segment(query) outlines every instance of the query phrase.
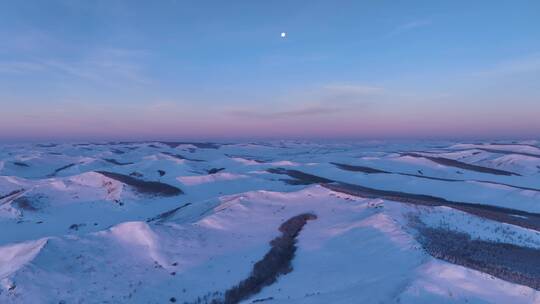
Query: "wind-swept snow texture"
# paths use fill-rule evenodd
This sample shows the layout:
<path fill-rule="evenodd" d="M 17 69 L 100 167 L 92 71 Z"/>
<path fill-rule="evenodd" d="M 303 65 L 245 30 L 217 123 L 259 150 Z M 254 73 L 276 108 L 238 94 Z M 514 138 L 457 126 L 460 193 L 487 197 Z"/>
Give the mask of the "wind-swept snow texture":
<path fill-rule="evenodd" d="M 367 142 L 328 143 L 282 141 L 241 143 L 151 142 L 127 142 L 0 145 L 0 303 L 294 303 L 540 303 L 540 142 Z"/>

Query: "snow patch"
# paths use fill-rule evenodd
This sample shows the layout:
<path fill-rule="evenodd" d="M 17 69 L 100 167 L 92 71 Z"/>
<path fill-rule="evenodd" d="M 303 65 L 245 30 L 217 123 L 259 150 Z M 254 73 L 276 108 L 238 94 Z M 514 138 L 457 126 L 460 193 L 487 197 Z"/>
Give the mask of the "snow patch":
<path fill-rule="evenodd" d="M 283 160 L 284 161 L 279 161 L 269 163 L 274 166 L 298 166 L 299 164 L 295 162 Z"/>
<path fill-rule="evenodd" d="M 246 175 L 229 173 L 227 172 L 221 172 L 223 173 L 218 173 L 206 175 L 190 176 L 182 176 L 177 178 L 180 182 L 186 185 L 190 186 L 208 183 L 219 181 L 224 181 L 235 180 L 249 177 Z"/>
<path fill-rule="evenodd" d="M 416 241 L 409 234 L 405 233 L 400 225 L 390 217 L 387 215 L 382 213 L 378 213 L 364 220 L 360 223 L 359 227 L 370 227 L 376 229 L 381 232 L 388 236 L 391 240 L 402 248 L 408 249 L 416 245 Z"/>
<path fill-rule="evenodd" d="M 26 264 L 33 260 L 41 250 L 47 242 L 47 237 L 42 239 L 36 240 L 20 243 L 2 246 L 0 248 L 0 280 L 5 278 L 18 270 Z"/>
<path fill-rule="evenodd" d="M 94 172 L 90 172 L 78 175 L 69 178 L 69 180 L 77 184 L 94 188 L 104 188 L 106 192 L 105 198 L 108 200 L 119 200 L 123 191 L 123 185 L 122 183 L 98 173 Z"/>
<path fill-rule="evenodd" d="M 251 160 L 238 157 L 232 157 L 231 159 L 242 164 L 247 165 L 261 165 L 261 163 L 254 160 Z"/>
<path fill-rule="evenodd" d="M 152 230 L 145 222 L 134 221 L 136 222 L 127 222 L 116 225 L 109 230 L 112 237 L 124 244 L 142 249 L 140 252 L 148 252 L 149 256 L 163 267 L 166 268 L 168 264 L 159 252 L 159 244 L 157 235 Z"/>
<path fill-rule="evenodd" d="M 437 260 L 433 260 L 418 268 L 419 276 L 410 286 L 405 293 L 412 295 L 421 295 L 426 292 L 450 299 L 454 301 L 459 300 L 464 300 L 471 297 L 478 298 L 491 303 L 538 303 L 540 300 L 540 292 L 525 286 L 510 283 L 471 269 Z"/>

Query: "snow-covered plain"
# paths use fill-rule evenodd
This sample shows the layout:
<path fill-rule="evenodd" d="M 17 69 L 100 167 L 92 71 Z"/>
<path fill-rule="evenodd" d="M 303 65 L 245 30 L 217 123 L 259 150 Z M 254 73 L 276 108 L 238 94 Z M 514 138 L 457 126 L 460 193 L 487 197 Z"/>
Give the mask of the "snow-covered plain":
<path fill-rule="evenodd" d="M 0 303 L 377 303 L 540 303 L 540 141 L 484 143 L 379 142 L 327 143 L 281 141 L 275 142 L 235 144 L 149 142 L 101 143 L 23 144 L 0 146 Z M 296 230 L 287 225 L 300 215 L 310 215 Z"/>

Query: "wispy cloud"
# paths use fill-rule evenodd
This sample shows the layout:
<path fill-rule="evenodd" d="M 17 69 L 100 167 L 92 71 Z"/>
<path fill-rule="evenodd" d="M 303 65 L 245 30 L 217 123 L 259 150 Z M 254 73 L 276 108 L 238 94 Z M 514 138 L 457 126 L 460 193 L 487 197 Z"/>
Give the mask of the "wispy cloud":
<path fill-rule="evenodd" d="M 348 112 L 354 112 L 371 104 L 374 97 L 383 95 L 386 91 L 381 87 L 358 84 L 342 83 L 333 83 L 320 86 L 317 88 L 305 89 L 305 92 L 297 92 L 292 95 L 280 97 L 281 102 L 274 104 L 272 108 L 242 108 L 225 111 L 230 115 L 247 118 L 266 119 L 284 119 L 298 117 L 308 118 L 329 116 L 346 114 Z"/>
<path fill-rule="evenodd" d="M 111 59 L 92 59 L 79 62 L 75 62 L 57 61 L 53 60 L 45 62 L 45 65 L 55 71 L 87 80 L 104 83 L 108 83 L 115 80 L 125 80 L 140 83 L 148 83 L 149 79 L 144 76 L 141 66 L 135 63 L 127 61 L 115 61 Z"/>
<path fill-rule="evenodd" d="M 355 107 L 360 105 L 364 106 L 371 103 L 387 94 L 384 88 L 377 86 L 361 84 L 345 83 L 334 83 L 330 84 L 324 85 L 319 89 L 314 91 L 309 98 L 311 101 L 327 105 L 339 105 L 342 107 Z"/>
<path fill-rule="evenodd" d="M 419 28 L 426 27 L 432 24 L 432 21 L 429 19 L 421 19 L 399 25 L 396 27 L 386 35 L 387 38 L 390 37 L 396 36 Z"/>
<path fill-rule="evenodd" d="M 384 90 L 382 87 L 376 86 L 361 85 L 353 84 L 342 84 L 336 83 L 338 84 L 332 84 L 324 85 L 322 88 L 329 92 L 341 94 L 367 95 L 381 94 Z"/>
<path fill-rule="evenodd" d="M 33 62 L 25 61 L 16 61 L 12 62 L 0 62 L 0 73 L 7 73 L 22 74 L 30 72 L 34 72 L 46 69 L 46 67 L 42 64 Z"/>
<path fill-rule="evenodd" d="M 116 81 L 129 81 L 139 83 L 148 83 L 149 79 L 144 75 L 143 66 L 139 63 L 142 57 L 146 56 L 145 52 L 140 50 L 100 48 L 94 50 L 82 58 L 70 60 L 53 58 L 35 58 L 31 60 L 13 61 L 0 62 L 0 73 L 32 74 L 38 72 L 61 74 L 80 79 L 107 84 L 112 84 Z"/>
<path fill-rule="evenodd" d="M 534 72 L 540 72 L 540 53 L 537 53 L 526 56 L 509 60 L 502 61 L 489 68 L 483 70 L 475 73 L 474 74 L 478 76 L 498 76 L 511 75 L 523 73 Z"/>
<path fill-rule="evenodd" d="M 278 119 L 285 119 L 293 117 L 302 117 L 319 116 L 333 114 L 343 111 L 344 110 L 337 107 L 310 106 L 305 106 L 307 107 L 289 110 L 279 111 L 257 110 L 235 110 L 229 111 L 229 114 L 234 116 L 251 118 Z"/>

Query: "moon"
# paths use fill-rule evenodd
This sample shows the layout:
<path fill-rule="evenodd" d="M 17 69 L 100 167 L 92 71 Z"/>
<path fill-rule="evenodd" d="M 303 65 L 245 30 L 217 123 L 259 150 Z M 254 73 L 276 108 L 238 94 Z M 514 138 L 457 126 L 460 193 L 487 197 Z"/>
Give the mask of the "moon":
<path fill-rule="evenodd" d="M 281 38 L 286 38 L 287 34 L 286 32 L 281 32 Z"/>

